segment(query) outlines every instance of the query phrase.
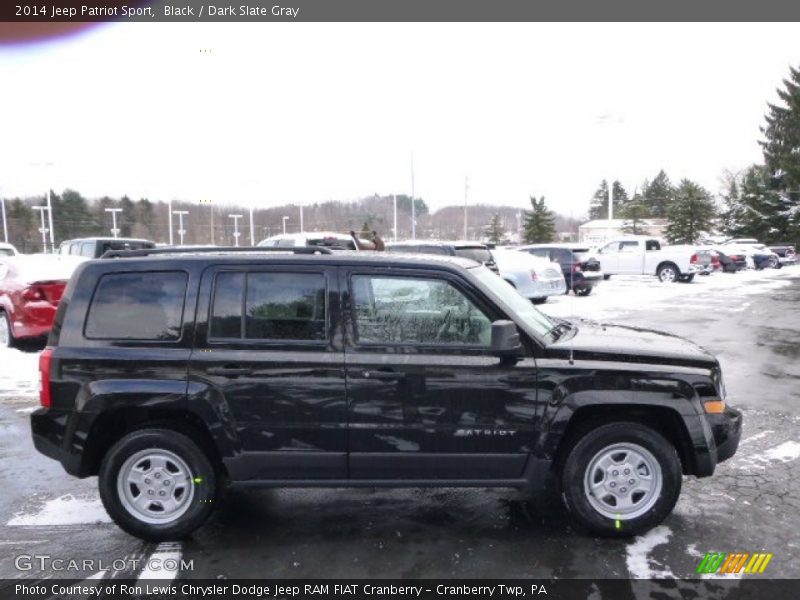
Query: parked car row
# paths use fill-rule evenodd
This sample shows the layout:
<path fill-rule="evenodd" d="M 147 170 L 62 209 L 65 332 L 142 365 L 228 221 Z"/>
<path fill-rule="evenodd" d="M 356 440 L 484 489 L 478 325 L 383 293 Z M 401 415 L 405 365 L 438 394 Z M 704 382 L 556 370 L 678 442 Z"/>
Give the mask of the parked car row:
<path fill-rule="evenodd" d="M 732 273 L 748 268 L 779 268 L 797 262 L 795 247 L 789 244 L 767 247 L 754 239 L 738 238 L 713 246 L 665 246 L 656 238 L 645 236 L 622 236 L 595 248 L 585 244 L 552 243 L 527 245 L 518 247 L 497 247 L 473 241 L 446 241 L 420 240 L 380 243 L 380 247 L 391 253 L 422 254 L 466 258 L 484 265 L 533 303 L 544 303 L 547 298 L 572 292 L 577 296 L 587 296 L 603 280 L 615 275 L 654 275 L 664 282 L 691 282 L 696 275 L 707 275 L 718 271 Z M 76 265 L 82 261 L 101 257 L 109 251 L 144 250 L 157 247 L 153 241 L 131 238 L 109 238 L 97 237 L 62 241 L 58 256 L 20 255 L 10 244 L 0 244 L 0 347 L 14 345 L 27 339 L 41 338 L 48 333 L 64 287 Z M 357 251 L 379 245 L 348 234 L 333 232 L 308 232 L 273 236 L 260 242 L 259 246 L 272 249 L 308 247 L 334 251 Z"/>

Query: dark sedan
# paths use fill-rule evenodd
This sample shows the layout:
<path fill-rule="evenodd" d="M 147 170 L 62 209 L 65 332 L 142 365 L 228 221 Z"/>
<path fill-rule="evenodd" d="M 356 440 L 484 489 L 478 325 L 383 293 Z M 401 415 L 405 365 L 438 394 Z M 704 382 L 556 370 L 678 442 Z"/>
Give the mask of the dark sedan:
<path fill-rule="evenodd" d="M 586 296 L 590 294 L 594 286 L 598 284 L 603 278 L 600 262 L 591 254 L 591 250 L 587 245 L 571 244 L 536 244 L 520 247 L 520 251 L 526 252 L 560 264 L 567 286 L 567 292 L 572 289 L 577 296 Z"/>

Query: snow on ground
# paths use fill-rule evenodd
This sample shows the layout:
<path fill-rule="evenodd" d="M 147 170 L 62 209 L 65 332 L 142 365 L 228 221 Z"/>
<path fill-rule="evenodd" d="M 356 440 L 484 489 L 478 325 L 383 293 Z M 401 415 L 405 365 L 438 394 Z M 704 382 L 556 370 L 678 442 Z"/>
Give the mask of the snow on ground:
<path fill-rule="evenodd" d="M 653 549 L 660 545 L 668 543 L 673 533 L 667 526 L 661 525 L 652 529 L 645 534 L 636 537 L 634 542 L 626 546 L 626 564 L 632 578 L 637 579 L 668 578 L 675 578 L 674 574 L 666 567 L 661 567 L 658 562 L 649 556 Z"/>
<path fill-rule="evenodd" d="M 38 396 L 39 377 L 38 370 L 38 363 L 39 353 L 32 352 L 28 353 L 14 349 L 0 348 L 0 397 L 6 396 L 13 397 L 29 397 L 33 398 Z"/>
<path fill-rule="evenodd" d="M 552 297 L 538 308 L 549 315 L 559 317 L 577 316 L 592 319 L 606 319 L 614 317 L 623 311 L 666 306 L 679 300 L 683 308 L 688 307 L 694 297 L 704 294 L 730 294 L 739 298 L 771 291 L 791 284 L 791 278 L 800 274 L 800 270 L 792 267 L 779 270 L 743 271 L 735 274 L 717 273 L 707 276 L 696 276 L 692 283 L 662 283 L 654 276 L 628 276 L 616 275 L 607 281 L 600 282 L 588 297 L 576 297 L 572 294 Z M 748 304 L 744 300 L 738 308 L 742 311 Z"/>
<path fill-rule="evenodd" d="M 68 494 L 47 502 L 36 513 L 17 513 L 6 525 L 11 526 L 43 526 L 74 525 L 104 523 L 109 523 L 111 520 L 104 508 L 100 499 L 94 498 L 78 498 Z"/>

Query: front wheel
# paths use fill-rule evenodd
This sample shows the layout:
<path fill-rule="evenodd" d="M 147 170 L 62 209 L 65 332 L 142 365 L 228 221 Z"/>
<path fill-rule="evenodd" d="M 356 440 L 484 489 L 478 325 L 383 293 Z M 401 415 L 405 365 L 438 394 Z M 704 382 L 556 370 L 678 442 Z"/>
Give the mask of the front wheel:
<path fill-rule="evenodd" d="M 587 296 L 591 294 L 592 288 L 591 286 L 579 286 L 574 289 L 575 295 L 578 296 Z"/>
<path fill-rule="evenodd" d="M 611 537 L 632 536 L 646 531 L 663 521 L 671 512 L 680 494 L 682 478 L 681 464 L 675 447 L 660 434 L 651 428 L 636 422 L 615 422 L 587 430 L 574 444 L 563 464 L 560 478 L 562 495 L 566 508 L 577 522 L 595 534 Z"/>
<path fill-rule="evenodd" d="M 110 449 L 102 461 L 99 474 L 99 490 L 105 509 L 119 527 L 132 535 L 148 541 L 161 541 L 179 539 L 190 534 L 204 523 L 213 511 L 217 492 L 215 471 L 207 456 L 191 438 L 174 431 L 154 428 L 136 431 L 125 436 Z"/>

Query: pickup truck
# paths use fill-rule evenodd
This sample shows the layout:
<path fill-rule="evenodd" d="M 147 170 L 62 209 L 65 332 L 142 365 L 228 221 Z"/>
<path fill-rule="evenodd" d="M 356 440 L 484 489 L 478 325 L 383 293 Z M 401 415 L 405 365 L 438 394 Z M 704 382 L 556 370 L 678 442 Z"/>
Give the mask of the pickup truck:
<path fill-rule="evenodd" d="M 663 282 L 691 282 L 696 274 L 702 270 L 699 264 L 697 249 L 691 246 L 662 246 L 658 239 L 645 236 L 627 236 L 609 241 L 599 249 L 597 255 L 606 279 L 613 274 L 634 274 L 655 275 Z"/>

